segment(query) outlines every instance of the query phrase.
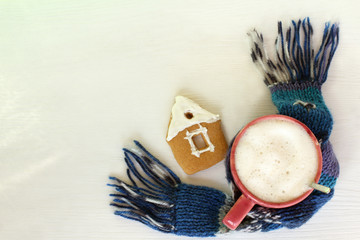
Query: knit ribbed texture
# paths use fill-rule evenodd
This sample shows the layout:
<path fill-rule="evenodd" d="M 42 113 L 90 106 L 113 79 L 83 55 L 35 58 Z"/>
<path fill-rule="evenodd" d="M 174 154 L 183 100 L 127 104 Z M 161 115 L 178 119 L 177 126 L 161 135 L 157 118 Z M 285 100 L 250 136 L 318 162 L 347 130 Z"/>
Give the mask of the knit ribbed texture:
<path fill-rule="evenodd" d="M 175 227 L 174 231 L 177 235 L 196 236 L 200 237 L 211 236 L 215 236 L 219 231 L 222 219 L 219 218 L 221 208 L 225 205 L 225 202 L 228 197 L 222 192 L 215 189 L 201 186 L 197 186 L 185 184 L 182 184 L 177 187 L 175 197 L 176 201 L 175 208 L 175 221 L 174 223 Z"/>
<path fill-rule="evenodd" d="M 319 83 L 305 80 L 301 80 L 294 83 L 289 83 L 285 84 L 283 83 L 270 87 L 273 102 L 277 108 L 280 114 L 286 115 L 297 119 L 305 124 L 321 142 L 327 141 L 331 133 L 333 122 L 330 112 L 326 106 L 322 96 Z M 311 104 L 312 108 L 306 107 L 306 104 Z"/>

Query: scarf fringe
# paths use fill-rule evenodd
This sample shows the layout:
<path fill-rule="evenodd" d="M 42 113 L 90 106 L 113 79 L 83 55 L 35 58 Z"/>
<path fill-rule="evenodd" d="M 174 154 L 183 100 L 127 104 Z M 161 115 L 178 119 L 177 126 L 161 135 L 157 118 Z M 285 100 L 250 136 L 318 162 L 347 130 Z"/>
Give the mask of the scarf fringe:
<path fill-rule="evenodd" d="M 325 24 L 322 40 L 322 42 L 316 54 L 311 43 L 313 30 L 308 17 L 297 22 L 293 21 L 291 26 L 284 33 L 281 20 L 278 23 L 278 35 L 275 41 L 276 52 L 275 60 L 269 57 L 264 48 L 264 42 L 263 35 L 259 33 L 254 29 L 248 33 L 251 39 L 251 56 L 253 61 L 265 76 L 265 84 L 270 87 L 280 83 L 286 83 L 298 81 L 317 81 L 320 85 L 326 81 L 329 67 L 339 42 L 339 27 L 337 23 L 331 25 L 329 22 Z"/>
<path fill-rule="evenodd" d="M 115 188 L 115 193 L 109 195 L 114 198 L 110 205 L 116 208 L 115 214 L 123 217 L 141 222 L 146 225 L 157 230 L 165 232 L 172 232 L 174 229 L 174 224 L 171 219 L 174 219 L 174 199 L 171 198 L 176 187 L 182 181 L 172 171 L 152 155 L 138 142 L 133 141 L 138 148 L 132 151 L 127 149 L 123 149 L 127 166 L 127 174 L 132 184 L 132 186 L 113 176 L 109 177 L 114 183 L 107 185 Z"/>

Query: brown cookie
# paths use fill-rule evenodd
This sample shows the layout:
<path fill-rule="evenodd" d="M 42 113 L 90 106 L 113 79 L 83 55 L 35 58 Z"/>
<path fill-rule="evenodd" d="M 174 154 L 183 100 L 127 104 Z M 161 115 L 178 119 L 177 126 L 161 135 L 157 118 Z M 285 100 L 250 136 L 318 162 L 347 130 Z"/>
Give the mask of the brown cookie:
<path fill-rule="evenodd" d="M 207 111 L 191 100 L 181 96 L 177 96 L 173 107 L 167 134 L 167 141 L 171 148 L 175 158 L 179 164 L 187 174 L 193 174 L 197 172 L 208 168 L 223 160 L 225 157 L 228 146 L 222 131 L 220 117 Z"/>

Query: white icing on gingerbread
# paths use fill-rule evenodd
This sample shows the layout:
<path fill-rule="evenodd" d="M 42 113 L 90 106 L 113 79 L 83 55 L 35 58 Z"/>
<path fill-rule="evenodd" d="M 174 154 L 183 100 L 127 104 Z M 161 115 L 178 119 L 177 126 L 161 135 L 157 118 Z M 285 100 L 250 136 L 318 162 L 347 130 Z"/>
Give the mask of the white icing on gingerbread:
<path fill-rule="evenodd" d="M 213 152 L 215 151 L 215 147 L 210 140 L 208 135 L 207 132 L 207 128 L 202 126 L 200 125 L 202 124 L 198 124 L 199 126 L 199 128 L 191 132 L 188 131 L 187 130 L 185 140 L 186 138 L 189 142 L 191 149 L 192 155 L 197 156 L 195 157 L 200 157 L 200 154 L 208 151 Z M 207 146 L 206 148 L 202 149 L 198 149 L 195 144 L 193 138 L 194 136 L 198 135 L 201 134 L 205 139 Z"/>
<path fill-rule="evenodd" d="M 175 137 L 178 133 L 191 126 L 204 122 L 208 123 L 212 123 L 220 120 L 220 116 L 216 114 L 211 113 L 201 107 L 193 101 L 185 97 L 181 96 L 177 96 L 175 99 L 175 103 L 172 108 L 172 116 L 168 131 L 167 137 L 167 141 L 169 141 Z"/>

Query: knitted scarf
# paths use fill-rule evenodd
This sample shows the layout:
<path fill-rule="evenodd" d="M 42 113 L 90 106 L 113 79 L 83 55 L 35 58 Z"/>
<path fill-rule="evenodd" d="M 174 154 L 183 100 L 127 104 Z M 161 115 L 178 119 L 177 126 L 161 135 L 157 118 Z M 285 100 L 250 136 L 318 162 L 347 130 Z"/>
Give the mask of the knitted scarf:
<path fill-rule="evenodd" d="M 332 128 L 333 120 L 329 110 L 325 104 L 321 91 L 321 86 L 326 80 L 329 66 L 338 44 L 339 34 L 339 25 L 326 23 L 320 47 L 316 53 L 311 44 L 313 32 L 309 18 L 297 22 L 293 21 L 290 27 L 283 32 L 282 22 L 278 22 L 278 35 L 275 42 L 276 50 L 275 59 L 270 58 L 264 48 L 263 36 L 253 29 L 249 34 L 252 40 L 251 55 L 253 61 L 263 73 L 265 83 L 270 89 L 273 102 L 278 110 L 279 114 L 287 115 L 297 119 L 307 125 L 315 135 L 321 144 L 323 160 L 323 166 L 319 184 L 331 188 L 331 193 L 327 194 L 315 191 L 303 201 L 291 207 L 280 209 L 273 209 L 257 206 L 252 209 L 236 230 L 249 232 L 262 231 L 266 232 L 284 227 L 289 228 L 296 228 L 308 221 L 323 205 L 331 199 L 334 193 L 334 187 L 339 174 L 339 165 L 330 143 L 329 138 Z M 178 235 L 205 237 L 212 236 L 229 231 L 222 223 L 222 219 L 232 206 L 241 193 L 232 182 L 229 164 L 229 150 L 226 159 L 226 174 L 228 181 L 232 184 L 234 192 L 233 196 L 229 196 L 218 190 L 208 187 L 185 184 L 167 167 L 145 149 L 139 142 L 135 141 L 136 148 L 132 150 L 124 149 L 125 161 L 128 167 L 127 172 L 131 185 L 115 177 L 110 177 L 113 183 L 107 185 L 114 187 L 114 193 L 110 194 L 113 199 L 111 205 L 115 207 L 115 214 L 130 219 L 139 221 L 157 230 Z"/>

